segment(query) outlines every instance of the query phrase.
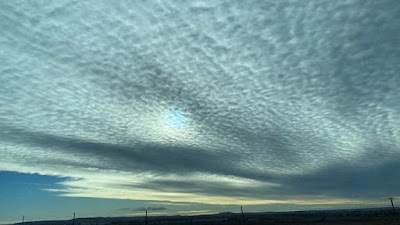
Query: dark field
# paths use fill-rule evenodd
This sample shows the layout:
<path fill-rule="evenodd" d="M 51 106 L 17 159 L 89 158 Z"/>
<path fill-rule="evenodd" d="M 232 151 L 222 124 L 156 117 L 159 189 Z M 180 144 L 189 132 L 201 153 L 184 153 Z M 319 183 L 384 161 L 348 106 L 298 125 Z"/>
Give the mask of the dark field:
<path fill-rule="evenodd" d="M 400 213 L 393 213 L 392 209 L 383 209 L 342 210 L 316 211 L 285 212 L 275 213 L 244 213 L 244 220 L 240 214 L 234 213 L 224 213 L 212 215 L 192 216 L 170 216 L 148 217 L 147 222 L 148 225 L 156 225 L 160 224 L 171 225 L 175 224 L 180 225 L 265 225 L 271 224 L 284 225 L 361 225 L 400 225 Z M 117 217 L 113 218 L 80 218 L 75 220 L 59 221 L 49 221 L 25 222 L 24 225 L 144 225 L 146 222 L 144 217 Z"/>

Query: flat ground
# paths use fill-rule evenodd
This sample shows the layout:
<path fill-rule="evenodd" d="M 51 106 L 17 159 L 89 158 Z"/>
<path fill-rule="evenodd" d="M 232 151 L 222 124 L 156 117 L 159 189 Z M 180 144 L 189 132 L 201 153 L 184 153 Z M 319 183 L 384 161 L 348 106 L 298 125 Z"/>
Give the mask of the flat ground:
<path fill-rule="evenodd" d="M 171 216 L 149 217 L 147 221 L 147 225 L 400 225 L 400 213 L 394 213 L 391 209 L 383 208 L 385 209 L 344 210 L 322 211 L 289 212 L 273 213 L 245 213 L 243 219 L 241 214 L 233 213 L 225 213 L 213 215 L 193 216 Z M 117 218 L 79 218 L 74 221 L 70 220 L 64 221 L 49 221 L 27 222 L 23 225 L 113 225 L 145 225 L 145 217 L 119 217 Z"/>

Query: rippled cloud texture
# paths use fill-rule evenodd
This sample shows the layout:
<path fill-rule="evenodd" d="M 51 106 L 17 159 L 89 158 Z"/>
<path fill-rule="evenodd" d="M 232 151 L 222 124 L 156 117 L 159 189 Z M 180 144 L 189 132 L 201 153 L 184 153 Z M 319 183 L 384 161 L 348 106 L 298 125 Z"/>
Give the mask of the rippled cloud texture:
<path fill-rule="evenodd" d="M 0 1 L 0 170 L 66 177 L 71 178 L 61 183 L 63 188 L 47 190 L 65 196 L 153 200 L 218 204 L 237 204 L 293 203 L 298 204 L 369 202 L 400 193 L 400 180 L 394 177 L 400 173 L 400 5 L 397 0 L 365 1 L 335 1 L 327 0 L 305 1 L 270 1 Z"/>

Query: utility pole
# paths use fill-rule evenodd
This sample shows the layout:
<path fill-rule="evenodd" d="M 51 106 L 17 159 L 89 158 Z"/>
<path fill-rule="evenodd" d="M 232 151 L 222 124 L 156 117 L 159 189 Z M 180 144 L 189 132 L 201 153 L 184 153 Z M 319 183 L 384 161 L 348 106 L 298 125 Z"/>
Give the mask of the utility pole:
<path fill-rule="evenodd" d="M 73 214 L 73 225 L 75 225 L 75 211 Z"/>
<path fill-rule="evenodd" d="M 147 225 L 147 208 L 146 210 L 145 223 L 145 225 Z"/>
<path fill-rule="evenodd" d="M 246 223 L 245 222 L 245 221 L 242 205 L 241 207 L 241 212 L 242 220 L 242 224 Z"/>
<path fill-rule="evenodd" d="M 387 199 L 390 200 L 392 208 L 394 213 L 396 213 L 395 206 L 394 208 L 393 199 L 395 199 L 391 197 Z"/>

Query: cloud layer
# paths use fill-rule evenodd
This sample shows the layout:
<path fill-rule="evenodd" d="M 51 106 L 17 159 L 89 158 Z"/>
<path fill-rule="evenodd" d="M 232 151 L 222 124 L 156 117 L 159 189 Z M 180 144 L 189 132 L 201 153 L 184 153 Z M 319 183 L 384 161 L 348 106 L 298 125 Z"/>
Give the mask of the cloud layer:
<path fill-rule="evenodd" d="M 400 81 L 399 70 L 400 5 L 394 1 L 250 1 L 208 1 L 172 2 L 90 1 L 22 2 L 6 1 L 0 3 L 0 84 L 0 170 L 68 177 L 61 190 L 52 190 L 67 196 L 155 200 L 220 204 L 292 203 L 311 204 L 321 201 L 330 202 L 367 201 L 399 194 L 400 181 L 392 177 L 400 172 Z"/>

